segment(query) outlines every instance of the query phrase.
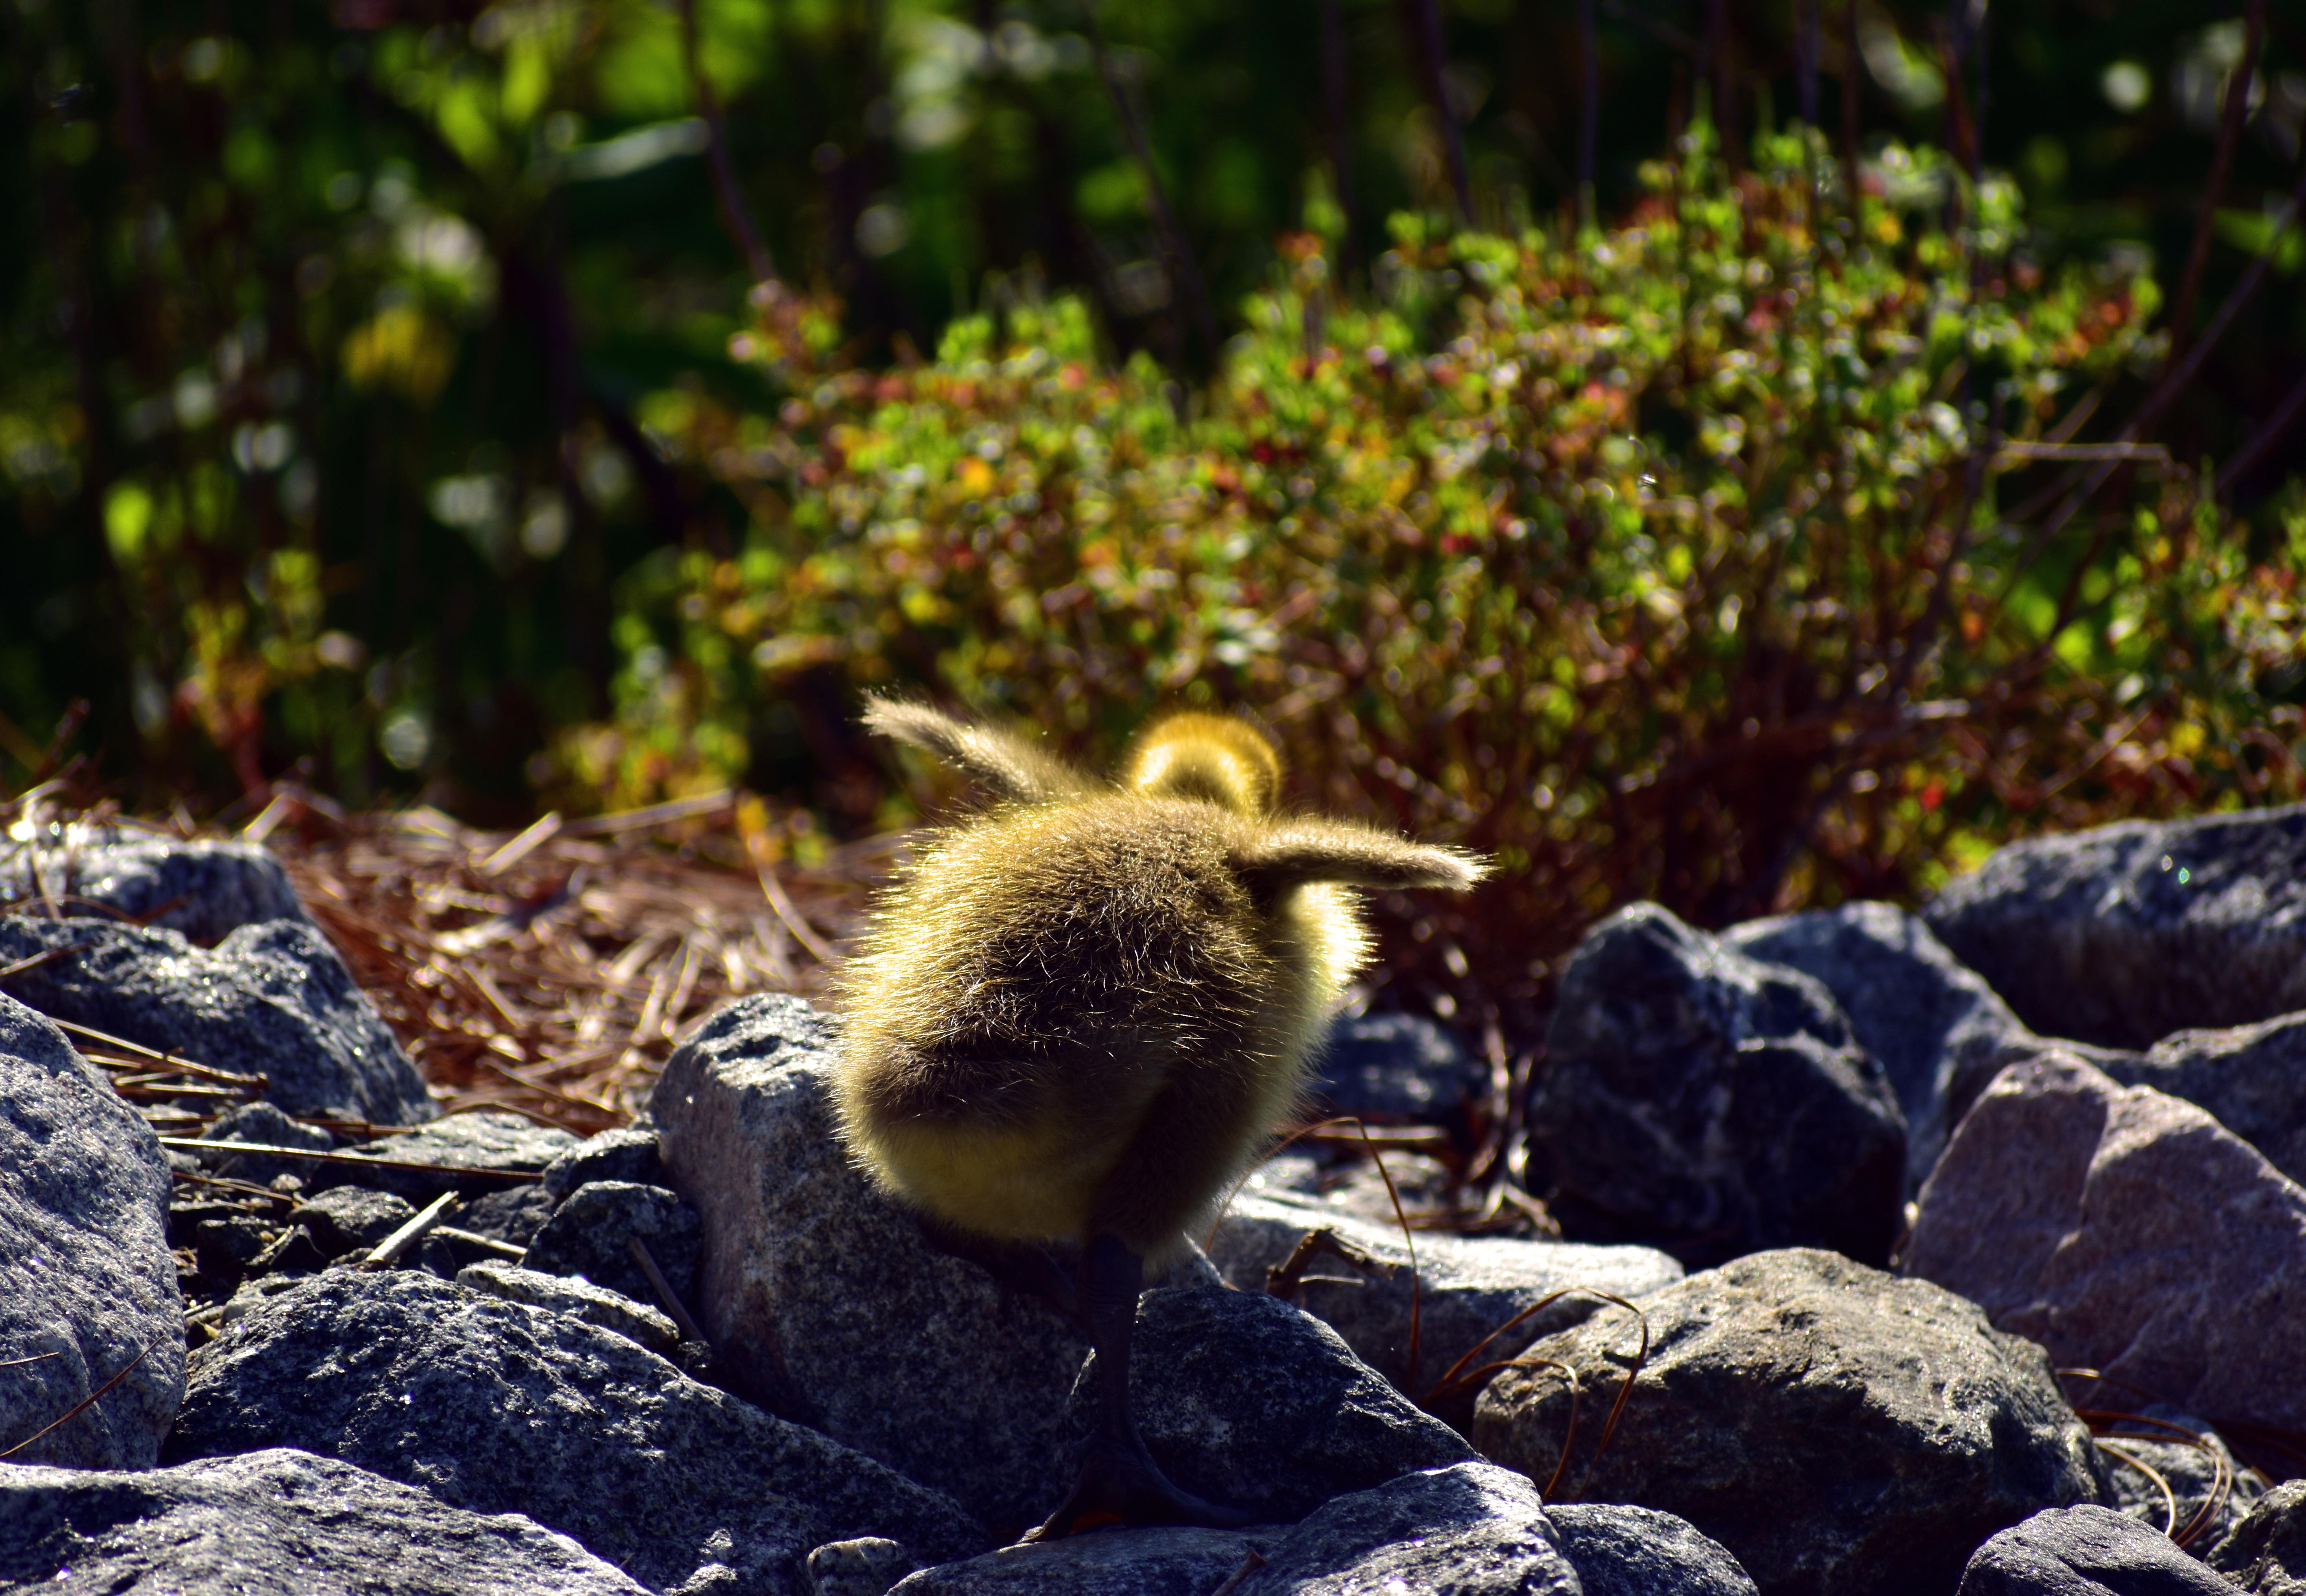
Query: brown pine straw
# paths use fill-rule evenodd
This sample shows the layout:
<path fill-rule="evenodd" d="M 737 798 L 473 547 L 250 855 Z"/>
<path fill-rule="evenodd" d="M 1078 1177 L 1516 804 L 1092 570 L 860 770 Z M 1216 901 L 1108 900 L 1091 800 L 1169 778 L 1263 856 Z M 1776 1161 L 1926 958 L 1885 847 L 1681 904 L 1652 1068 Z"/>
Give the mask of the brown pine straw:
<path fill-rule="evenodd" d="M 2235 1481 L 2226 1457 L 2206 1433 L 2178 1423 L 2124 1410 L 2076 1407 L 2076 1413 L 2088 1426 L 2099 1450 L 2144 1474 L 2162 1494 L 2165 1506 L 2165 1532 L 2179 1548 L 2185 1548 L 2216 1524 Z M 2144 1460 L 2116 1443 L 2124 1438 L 2174 1442 L 2191 1447 L 2211 1459 L 2214 1473 L 2211 1492 L 2182 1528 L 2178 1527 L 2176 1495 L 2165 1476 Z M 2081 1379 L 2122 1387 L 2153 1403 L 2159 1400 L 2155 1394 L 2132 1383 L 2090 1368 L 2059 1368 L 2054 1371 L 2060 1379 Z M 2216 1421 L 2220 1434 L 2255 1439 L 2278 1452 L 2298 1453 L 2267 1438 L 2288 1436 L 2284 1432 L 2233 1421 Z M 2144 1434 L 2115 1428 L 2121 1425 L 2143 1426 L 2155 1433 Z M 2252 1469 L 2265 1485 L 2272 1483 L 2263 1470 Z"/>

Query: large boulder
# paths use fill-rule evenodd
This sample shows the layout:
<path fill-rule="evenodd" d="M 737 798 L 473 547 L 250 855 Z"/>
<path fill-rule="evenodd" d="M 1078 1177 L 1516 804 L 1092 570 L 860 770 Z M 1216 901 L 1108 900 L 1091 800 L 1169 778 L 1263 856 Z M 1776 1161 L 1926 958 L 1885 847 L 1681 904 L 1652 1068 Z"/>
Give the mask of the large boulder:
<path fill-rule="evenodd" d="M 2027 1024 L 2043 1034 L 2136 1050 L 2179 1029 L 2234 1027 L 2306 1010 L 2306 805 L 2166 823 L 2131 822 L 2012 844 L 1995 851 L 1977 871 L 1952 881 L 1923 911 L 1931 926 L 1957 957 L 1983 976 Z"/>
<path fill-rule="evenodd" d="M 2210 1549 L 2207 1561 L 2234 1584 L 2255 1596 L 2306 1596 L 2306 1481 L 2293 1480 L 2262 1496 L 2242 1523 Z"/>
<path fill-rule="evenodd" d="M 1908 1125 L 1908 1194 L 1926 1180 L 1954 1124 L 1999 1070 L 2039 1044 L 1984 978 L 1960 963 L 1919 917 L 1888 903 L 1863 901 L 1739 924 L 1721 934 L 1723 943 L 1753 958 L 1800 970 L 1825 985 L 1841 1009 L 1859 1046 L 1880 1063 L 1899 1100 Z"/>
<path fill-rule="evenodd" d="M 1960 1596 L 2233 1596 L 2233 1585 L 2179 1549 L 2166 1536 L 2126 1515 L 2095 1505 L 2045 1511 L 1993 1536 L 1972 1557 L 1960 1582 Z"/>
<path fill-rule="evenodd" d="M 1428 1018 L 1396 1011 L 1339 1017 L 1315 1060 L 1308 1091 L 1320 1108 L 1329 1114 L 1357 1116 L 1373 1123 L 1405 1122 L 1443 1123 L 1454 1120 L 1469 1102 L 1486 1097 L 1490 1085 L 1489 1065 L 1471 1054 L 1457 1037 Z"/>
<path fill-rule="evenodd" d="M 2240 1420 L 2294 1430 L 2306 1422 L 2306 1192 L 2199 1107 L 2145 1087 L 2122 1088 L 2080 1059 L 2053 1053 L 2003 1071 L 1964 1120 L 1923 1193 L 1900 1267 L 1977 1302 L 1998 1325 L 2041 1341 L 2059 1364 L 2096 1368 L 2113 1379 L 2216 1421 Z"/>
<path fill-rule="evenodd" d="M 1610 1504 L 1555 1504 L 1546 1513 L 1580 1579 L 1584 1596 L 1755 1596 L 1754 1581 L 1725 1548 L 1674 1515 L 1643 1507 Z"/>
<path fill-rule="evenodd" d="M 833 1035 L 826 1018 L 796 997 L 760 996 L 722 1009 L 675 1050 L 651 1099 L 664 1164 L 674 1186 L 700 1211 L 704 1238 L 695 1307 L 703 1330 L 755 1400 L 951 1495 L 1006 1537 L 1037 1523 L 1061 1500 L 1073 1465 L 1064 1430 L 1065 1404 L 1089 1346 L 1071 1320 L 1038 1299 L 1004 1288 L 986 1270 L 930 1248 L 910 1213 L 886 1197 L 851 1163 L 837 1139 L 827 1101 Z"/>
<path fill-rule="evenodd" d="M 44 1013 L 235 1075 L 265 1077 L 262 1097 L 292 1114 L 338 1113 L 383 1124 L 409 1124 L 431 1118 L 435 1110 L 423 1080 L 335 951 L 313 926 L 301 920 L 276 919 L 240 926 L 211 950 L 198 947 L 176 932 L 91 919 L 46 920 L 20 916 L 0 917 L 0 967 L 51 952 L 56 956 L 5 979 L 8 993 Z"/>
<path fill-rule="evenodd" d="M 53 841 L 36 841 L 0 860 L 0 905 L 35 900 L 52 904 L 62 916 L 81 916 L 91 906 L 140 925 L 177 932 L 196 943 L 214 943 L 242 926 L 278 919 L 304 920 L 305 912 L 279 860 L 260 845 L 238 841 L 184 840 L 117 826 L 93 826 L 74 823 Z"/>
<path fill-rule="evenodd" d="M 1154 1458 L 1182 1489 L 1280 1523 L 1299 1519 L 1334 1498 L 1400 1476 L 1472 1459 L 1475 1455 L 1458 1434 L 1419 1408 L 1365 1364 L 1326 1325 L 1274 1297 L 1216 1286 L 1149 1291 L 1140 1302 L 1130 1364 L 1131 1393 L 1140 1433 Z M 1089 1441 L 1097 1404 L 1097 1365 L 1093 1356 L 1082 1370 L 1068 1411 L 1068 1430 L 1077 1447 Z"/>
<path fill-rule="evenodd" d="M 896 1585 L 889 1596 L 1204 1596 L 1221 1588 L 1231 1596 L 1314 1596 L 1319 1593 L 1415 1592 L 1420 1596 L 1576 1596 L 1581 1587 L 1533 1486 L 1517 1475 L 1477 1461 L 1402 1476 L 1379 1486 L 1337 1498 L 1294 1525 L 1234 1532 L 1182 1528 L 1109 1532 L 1007 1549 L 965 1562 L 922 1570 Z"/>
<path fill-rule="evenodd" d="M 2164 1037 L 2140 1054 L 2095 1049 L 2080 1054 L 2123 1085 L 2148 1087 L 2201 1106 L 2233 1134 L 2249 1142 L 2293 1181 L 2306 1182 L 2306 1014 L 2291 1014 L 2259 1023 L 2222 1029 L 2186 1029 Z"/>
<path fill-rule="evenodd" d="M 675 1296 L 686 1306 L 693 1298 L 701 1244 L 701 1225 L 696 1210 L 669 1188 L 619 1181 L 594 1181 L 577 1188 L 556 1210 L 529 1244 L 522 1261 L 524 1268 L 557 1276 L 576 1276 L 637 1302 L 656 1302 L 659 1294 L 630 1247 L 633 1241 L 641 1242 Z"/>
<path fill-rule="evenodd" d="M 647 1588 L 570 1540 L 516 1514 L 480 1515 L 345 1463 L 290 1449 L 268 1449 L 161 1470 L 128 1472 L 0 1465 L 0 1584 L 13 1591 L 100 1591 L 119 1596 L 645 1596 Z"/>
<path fill-rule="evenodd" d="M 1566 1234 L 1576 1239 L 1653 1243 L 1695 1264 L 1779 1245 L 1825 1246 L 1864 1261 L 1885 1262 L 1901 1222 L 1906 1172 L 1906 1129 L 1897 1098 L 1879 1063 L 1858 1045 L 1830 992 L 1811 976 L 1750 958 L 1688 926 L 1657 904 L 1642 903 L 1616 913 L 1587 934 L 1563 972 L 1547 1039 L 1548 1068 L 1530 1103 L 1530 1131 L 1553 1168 L 1559 1187 L 1550 1203 Z"/>
<path fill-rule="evenodd" d="M 1545 1481 L 1559 1472 L 1564 1498 L 1642 1506 L 1678 1515 L 1730 1550 L 1765 1596 L 1952 1592 L 1969 1553 L 1992 1532 L 2045 1507 L 2099 1500 L 2105 1489 L 2088 1431 L 2066 1404 L 2039 1347 L 1994 1329 L 1977 1307 L 1923 1282 L 1899 1279 L 1820 1250 L 1787 1250 L 1747 1256 L 1642 1300 L 1650 1352 L 1609 1446 L 1599 1447 L 1604 1419 L 1642 1344 L 1642 1327 L 1618 1310 L 1537 1342 L 1482 1394 L 1472 1435 L 1484 1455 Z"/>
<path fill-rule="evenodd" d="M 1413 1247 L 1392 1224 L 1379 1224 L 1302 1199 L 1246 1192 L 1235 1198 L 1214 1229 L 1208 1255 L 1231 1284 L 1244 1292 L 1265 1292 L 1268 1269 L 1285 1264 L 1308 1233 L 1326 1229 L 1376 1266 L 1367 1270 L 1325 1254 L 1306 1273 L 1294 1300 L 1336 1330 L 1358 1356 L 1405 1392 L 1421 1400 L 1453 1364 L 1518 1315 L 1559 1292 L 1567 1293 L 1491 1344 L 1476 1361 L 1504 1359 L 1540 1336 L 1579 1321 L 1602 1305 L 1596 1291 L 1633 1298 L 1682 1278 L 1681 1267 L 1667 1254 L 1649 1248 L 1416 1233 Z M 1433 1411 L 1459 1424 L 1471 1414 L 1472 1387 L 1453 1401 L 1435 1401 Z M 1417 1368 L 1408 1367 L 1413 1305 L 1420 1331 Z"/>
<path fill-rule="evenodd" d="M 166 1231 L 172 1175 L 153 1131 L 52 1024 L 23 1005 L 0 995 L 0 1450 L 20 1462 L 93 1469 L 149 1469 L 177 1411 L 185 1379 L 184 1310 Z"/>
<path fill-rule="evenodd" d="M 463 1290 L 414 1269 L 367 1275 L 331 1271 L 254 1305 L 199 1353 L 167 1456 L 173 1462 L 286 1446 L 345 1460 L 478 1514 L 518 1513 L 570 1536 L 656 1592 L 688 1585 L 773 1596 L 804 1596 L 808 1550 L 829 1541 L 871 1534 L 899 1541 L 927 1560 L 972 1555 L 987 1544 L 981 1530 L 948 1499 L 824 1437 L 694 1380 L 624 1336 L 569 1316 Z"/>

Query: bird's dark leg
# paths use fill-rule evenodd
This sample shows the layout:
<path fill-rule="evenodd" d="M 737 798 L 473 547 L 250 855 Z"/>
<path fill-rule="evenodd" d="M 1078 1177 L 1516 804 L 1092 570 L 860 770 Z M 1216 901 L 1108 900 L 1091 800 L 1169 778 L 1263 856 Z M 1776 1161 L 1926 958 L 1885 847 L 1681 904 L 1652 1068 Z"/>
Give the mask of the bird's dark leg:
<path fill-rule="evenodd" d="M 1115 1236 L 1094 1236 L 1084 1251 L 1080 1280 L 1082 1314 L 1096 1355 L 1099 1390 L 1096 1428 L 1077 1481 L 1059 1507 L 1025 1540 L 1047 1541 L 1109 1523 L 1186 1523 L 1230 1528 L 1254 1522 L 1250 1513 L 1207 1501 L 1172 1484 L 1147 1451 L 1137 1428 L 1129 1395 L 1129 1366 L 1132 1332 L 1142 1283 L 1143 1259 Z"/>

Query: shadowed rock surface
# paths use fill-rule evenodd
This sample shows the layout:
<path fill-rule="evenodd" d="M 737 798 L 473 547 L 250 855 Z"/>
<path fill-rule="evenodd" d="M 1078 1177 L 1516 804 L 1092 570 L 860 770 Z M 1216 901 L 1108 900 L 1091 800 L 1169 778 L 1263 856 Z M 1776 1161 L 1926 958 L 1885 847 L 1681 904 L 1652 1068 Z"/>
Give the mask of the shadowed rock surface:
<path fill-rule="evenodd" d="M 701 1212 L 704 1246 L 695 1301 L 700 1324 L 747 1392 L 773 1411 L 810 1425 L 952 1496 L 1007 1538 L 1040 1521 L 1060 1500 L 1073 1470 L 1064 1430 L 1065 1404 L 1089 1346 L 1071 1321 L 1038 1300 L 1002 1287 L 986 1270 L 929 1248 L 910 1214 L 876 1190 L 840 1148 L 825 1103 L 833 1035 L 827 1019 L 799 998 L 747 998 L 718 1012 L 675 1051 L 651 1099 L 671 1182 Z"/>
<path fill-rule="evenodd" d="M 2165 823 L 2132 822 L 2005 845 L 1972 873 L 1953 880 L 1923 911 L 1931 927 L 1957 957 L 1985 977 L 2028 1026 L 2045 1035 L 2139 1050 L 2180 1029 L 2235 1027 L 2306 1010 L 2306 805 Z"/>
<path fill-rule="evenodd" d="M 2189 1549 L 2199 1554 L 2239 1526 L 2266 1489 L 2257 1475 L 2242 1468 L 2225 1441 L 2206 1420 L 2165 1404 L 2138 1404 L 2134 1395 L 2122 1402 L 2111 1388 L 2075 1378 L 2067 1386 L 2081 1408 L 2107 1404 L 2138 1415 L 2101 1438 L 2158 1472 L 2171 1489 L 2169 1498 L 2138 1468 L 2109 1455 L 2105 1470 L 2113 1490 L 2112 1505 L 2156 1530 L 2182 1537 L 2218 1494 L 2221 1472 L 2226 1483 L 2215 1515 L 2192 1534 Z"/>
<path fill-rule="evenodd" d="M 1959 1589 L 1960 1596 L 2232 1596 L 2233 1587 L 2205 1566 L 2178 1549 L 2167 1537 L 2126 1515 L 2095 1505 L 2046 1511 L 1994 1536 L 1977 1549 L 1965 1570 Z"/>
<path fill-rule="evenodd" d="M 1549 1064 L 1530 1102 L 1530 1132 L 1555 1169 L 1559 1190 L 1548 1199 L 1566 1234 L 1578 1240 L 1652 1243 L 1694 1265 L 1775 1245 L 1825 1246 L 1866 1262 L 1885 1262 L 1900 1224 L 1906 1172 L 1905 1124 L 1883 1068 L 1858 1045 L 1829 991 L 1811 976 L 1751 959 L 1689 927 L 1655 903 L 1621 909 L 1587 934 L 1564 971 L 1547 1039 Z"/>
<path fill-rule="evenodd" d="M 702 1239 L 697 1211 L 666 1187 L 599 1180 L 578 1187 L 558 1208 L 529 1244 L 523 1267 L 556 1276 L 577 1276 L 639 1302 L 657 1303 L 659 1295 L 631 1251 L 628 1242 L 636 1239 L 645 1246 L 669 1285 L 686 1306 L 693 1300 Z"/>
<path fill-rule="evenodd" d="M 171 1462 L 286 1445 L 346 1460 L 479 1513 L 519 1512 L 568 1535 L 660 1592 L 710 1574 L 731 1592 L 804 1593 L 803 1558 L 823 1542 L 871 1533 L 901 1541 L 927 1560 L 970 1555 L 986 1544 L 980 1530 L 948 1500 L 825 1438 L 696 1381 L 624 1337 L 568 1316 L 464 1291 L 416 1271 L 323 1275 L 255 1306 L 198 1355 L 168 1454 Z"/>
<path fill-rule="evenodd" d="M 2291 1429 L 2306 1427 L 2306 1192 L 2197 1106 L 2146 1088 L 2122 1088 L 2080 1059 L 2054 1053 L 2003 1071 L 1963 1122 L 1924 1191 L 1900 1267 L 1977 1302 L 1996 1323 L 2041 1341 L 2060 1365 L 2087 1367 L 2216 1421 L 2240 1419 Z"/>
<path fill-rule="evenodd" d="M 356 1156 L 437 1166 L 444 1171 L 500 1169 L 540 1174 L 577 1142 L 567 1131 L 535 1123 L 517 1113 L 482 1110 L 443 1116 L 411 1132 L 345 1150 Z M 348 1162 L 330 1165 L 323 1179 L 393 1192 L 420 1205 L 446 1191 L 463 1189 L 473 1194 L 492 1193 L 507 1189 L 504 1182 L 479 1177 L 461 1180 L 456 1174 L 385 1167 L 366 1170 Z"/>
<path fill-rule="evenodd" d="M 572 1316 L 620 1335 L 663 1356 L 670 1356 L 680 1336 L 676 1323 L 658 1309 L 594 1283 L 540 1272 L 496 1260 L 466 1266 L 456 1276 L 456 1284 L 466 1289 Z"/>
<path fill-rule="evenodd" d="M 1475 1455 L 1460 1436 L 1417 1407 L 1354 1355 L 1335 1332 L 1307 1313 L 1271 1297 L 1215 1287 L 1149 1291 L 1140 1302 L 1130 1364 L 1131 1389 L 1141 1433 L 1155 1459 L 1182 1489 L 1280 1523 L 1298 1519 L 1337 1496 L 1370 1488 L 1405 1473 L 1451 1464 Z M 1082 1369 L 1067 1415 L 1076 1443 L 1087 1441 L 1097 1395 L 1094 1357 Z"/>
<path fill-rule="evenodd" d="M 1908 1193 L 1928 1175 L 1954 1124 L 2001 1067 L 2040 1044 L 1982 977 L 1962 965 L 1918 917 L 1886 902 L 1852 902 L 1840 907 L 1747 922 L 1722 932 L 1721 942 L 1750 957 L 1801 970 L 1830 989 L 1859 1045 L 1880 1063 L 1900 1104 L 1908 1129 Z"/>
<path fill-rule="evenodd" d="M 2306 1014 L 2291 1014 L 2260 1023 L 2224 1029 L 2180 1031 L 2158 1041 L 2143 1054 L 2084 1051 L 2080 1055 L 2123 1085 L 2149 1087 L 2195 1104 L 2213 1115 L 2222 1126 L 2250 1143 L 2293 1181 L 2306 1182 Z"/>
<path fill-rule="evenodd" d="M 1446 1122 L 1471 1100 L 1490 1091 L 1489 1066 L 1472 1055 L 1456 1036 L 1426 1017 L 1399 1012 L 1381 1012 L 1339 1018 L 1314 1061 L 1309 1092 L 1328 1114 L 1367 1116 L 1371 1122 Z"/>
<path fill-rule="evenodd" d="M 1652 1351 L 1609 1447 L 1594 1458 L 1601 1421 L 1641 1344 L 1633 1318 L 1619 1310 L 1536 1343 L 1526 1353 L 1569 1364 L 1584 1395 L 1564 1480 L 1580 1500 L 1631 1504 L 1674 1513 L 1728 1549 L 1766 1596 L 1869 1596 L 1873 1592 L 1951 1592 L 1970 1551 L 1990 1534 L 2045 1507 L 2101 1499 L 2104 1486 L 2087 1430 L 2064 1403 L 2039 1346 L 1994 1329 L 1976 1306 L 1923 1282 L 1899 1279 L 1823 1251 L 1791 1250 L 1750 1255 L 1644 1299 Z M 1473 1438 L 1491 1459 L 1546 1479 L 1561 1457 L 1573 1396 L 1558 1370 L 1518 1368 L 1501 1372 L 1477 1404 Z"/>
<path fill-rule="evenodd" d="M 176 932 L 196 943 L 213 944 L 240 926 L 276 919 L 305 920 L 306 915 L 280 862 L 260 844 L 224 841 L 190 841 L 117 828 L 98 828 L 74 824 L 59 844 L 30 846 L 15 851 L 0 866 L 0 905 L 31 899 L 54 899 L 65 917 L 114 917 L 87 915 L 89 906 L 99 906 L 139 925 Z"/>
<path fill-rule="evenodd" d="M 2208 1553 L 2208 1562 L 2236 1585 L 2256 1596 L 2306 1596 L 2306 1481 L 2290 1481 L 2260 1498 L 2242 1522 Z"/>
<path fill-rule="evenodd" d="M 1755 1596 L 1755 1583 L 1726 1549 L 1675 1515 L 1644 1507 L 1601 1504 L 1560 1504 L 1548 1507 L 1547 1515 L 1578 1575 L 1585 1596 Z"/>
<path fill-rule="evenodd" d="M 516 1514 L 480 1515 L 335 1459 L 281 1447 L 145 1472 L 94 1472 L 0 1466 L 0 1583 L 12 1590 L 102 1591 L 113 1596 L 641 1596 L 646 1588 L 563 1536 Z"/>
<path fill-rule="evenodd" d="M 154 1463 L 185 1387 L 184 1310 L 166 1230 L 172 1177 L 153 1131 L 52 1024 L 21 1004 L 0 995 L 0 1453 L 17 1447 L 14 1462 L 84 1468 L 147 1468 Z M 122 1371 L 128 1371 L 102 1398 L 54 1429 L 48 1428 Z"/>
<path fill-rule="evenodd" d="M 338 1112 L 383 1124 L 416 1124 L 436 1111 L 423 1080 L 334 950 L 313 926 L 303 921 L 277 919 L 240 926 L 211 950 L 196 947 L 177 933 L 90 919 L 43 920 L 0 916 L 0 966 L 59 949 L 58 957 L 5 979 L 5 992 L 45 1013 L 239 1076 L 265 1076 L 264 1098 L 293 1114 Z"/>

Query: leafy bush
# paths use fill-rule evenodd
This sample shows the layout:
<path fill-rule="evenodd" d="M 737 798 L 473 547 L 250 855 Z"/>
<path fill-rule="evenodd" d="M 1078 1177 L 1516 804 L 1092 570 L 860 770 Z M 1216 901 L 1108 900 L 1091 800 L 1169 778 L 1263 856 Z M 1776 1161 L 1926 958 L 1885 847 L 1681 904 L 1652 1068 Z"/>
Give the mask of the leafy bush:
<path fill-rule="evenodd" d="M 1079 303 L 1020 304 L 954 324 L 932 362 L 875 372 L 826 359 L 833 306 L 773 295 L 740 346 L 792 395 L 773 416 L 674 388 L 643 408 L 667 448 L 724 482 L 750 512 L 741 548 L 665 556 L 628 585 L 616 718 L 563 739 L 565 780 L 597 799 L 630 803 L 763 772 L 797 738 L 833 779 L 820 800 L 860 818 L 903 807 L 841 730 L 859 688 L 909 688 L 1038 726 L 1094 761 L 1163 702 L 1242 705 L 1271 726 L 1294 768 L 1292 798 L 1494 852 L 1501 876 L 1464 907 L 1396 904 L 1395 963 L 1434 987 L 1440 1010 L 1525 1000 L 1593 916 L 1644 895 L 1704 923 L 1852 895 L 1910 897 L 2016 832 L 2299 797 L 2301 648 L 2292 607 L 2306 557 L 2306 512 L 2293 507 L 2282 547 L 2250 553 L 2184 467 L 2145 461 L 2063 525 L 2047 518 L 2064 430 L 2123 372 L 2152 364 L 2153 284 L 2098 270 L 2037 271 L 2018 248 L 2012 191 L 1967 192 L 1932 153 L 1895 149 L 1872 169 L 1853 225 L 1813 142 L 1765 140 L 1754 170 L 1730 177 L 1697 137 L 1644 175 L 1648 198 L 1613 232 L 1439 236 L 1401 218 L 1371 303 L 1339 295 L 1320 240 L 1296 236 L 1206 394 L 1185 397 L 1148 359 L 1101 362 Z M 1949 195 L 1974 225 L 1942 225 Z"/>

